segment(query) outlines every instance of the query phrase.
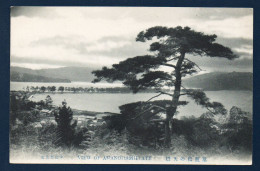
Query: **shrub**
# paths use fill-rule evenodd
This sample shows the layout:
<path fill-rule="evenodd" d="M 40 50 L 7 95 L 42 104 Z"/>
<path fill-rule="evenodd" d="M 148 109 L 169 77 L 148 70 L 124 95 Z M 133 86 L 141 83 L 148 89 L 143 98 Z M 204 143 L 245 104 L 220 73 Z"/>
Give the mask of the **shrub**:
<path fill-rule="evenodd" d="M 107 127 L 108 129 L 113 130 L 113 129 L 118 131 L 119 132 L 120 132 L 125 129 L 127 122 L 126 118 L 122 115 L 114 115 L 110 116 L 106 116 L 102 118 L 106 121 Z"/>
<path fill-rule="evenodd" d="M 205 148 L 205 147 L 209 147 L 215 144 L 218 140 L 219 134 L 215 127 L 213 125 L 217 124 L 212 120 L 213 119 L 201 117 L 199 118 L 191 117 L 189 118 L 184 118 L 181 120 L 174 119 L 172 127 L 173 127 L 173 133 L 177 135 L 183 135 L 191 145 L 193 145 Z"/>
<path fill-rule="evenodd" d="M 84 148 L 88 148 L 89 146 L 88 147 L 90 140 L 90 135 L 88 129 L 84 127 L 82 128 L 76 127 L 76 129 L 72 143 L 75 147 Z"/>
<path fill-rule="evenodd" d="M 249 119 L 250 114 L 247 112 L 242 111 L 240 108 L 236 107 L 232 107 L 230 111 L 230 115 L 229 120 L 227 123 L 223 124 L 221 128 L 222 128 L 223 131 L 221 143 L 222 146 L 228 146 L 229 149 L 233 151 L 234 150 L 238 150 L 240 149 L 245 150 L 251 152 L 252 150 L 252 133 L 253 129 L 252 125 L 252 121 L 253 120 Z"/>
<path fill-rule="evenodd" d="M 93 132 L 91 136 L 92 136 L 91 141 L 88 142 L 88 147 L 89 147 L 86 152 L 91 152 L 94 156 L 95 154 L 100 155 L 104 155 L 104 157 L 107 153 L 108 155 L 115 154 L 116 151 L 116 155 L 125 155 L 130 147 L 132 146 L 128 143 L 128 136 L 129 138 L 128 132 L 129 131 L 125 130 L 120 133 L 118 131 L 114 130 L 107 131 L 107 130 L 108 129 L 99 127 L 98 129 L 97 127 L 97 131 Z"/>

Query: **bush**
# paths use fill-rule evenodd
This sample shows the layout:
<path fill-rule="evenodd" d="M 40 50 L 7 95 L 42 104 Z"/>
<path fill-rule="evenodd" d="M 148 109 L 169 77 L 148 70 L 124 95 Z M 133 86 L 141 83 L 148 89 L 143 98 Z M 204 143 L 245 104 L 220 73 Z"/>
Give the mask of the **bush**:
<path fill-rule="evenodd" d="M 114 115 L 110 116 L 106 116 L 102 118 L 106 121 L 107 127 L 108 129 L 113 130 L 113 129 L 118 131 L 119 132 L 120 132 L 125 129 L 125 128 L 127 124 L 127 119 L 122 115 Z"/>
<path fill-rule="evenodd" d="M 237 150 L 244 150 L 248 152 L 252 152 L 252 122 L 249 118 L 250 114 L 236 107 L 232 107 L 229 114 L 222 116 L 216 116 L 211 113 L 202 114 L 199 118 L 192 117 L 179 119 L 173 119 L 172 126 L 173 142 L 180 139 L 185 139 L 186 147 L 191 147 L 199 149 L 217 151 L 217 149 L 228 149 L 232 151 Z M 124 105 L 120 107 L 122 115 L 118 115 L 104 118 L 110 130 L 115 130 L 119 133 L 126 128 L 129 136 L 128 138 L 129 142 L 137 147 L 146 147 L 152 149 L 159 149 L 163 147 L 164 137 L 164 124 L 161 122 L 151 122 L 142 116 L 133 120 L 130 118 L 134 118 L 138 115 L 140 102 Z M 154 120 L 157 117 L 153 117 Z M 177 145 L 175 143 L 171 145 Z"/>
<path fill-rule="evenodd" d="M 39 113 L 36 109 L 35 111 L 21 111 L 17 112 L 19 111 L 14 112 L 10 111 L 10 124 L 11 122 L 10 126 L 12 126 L 12 127 L 16 125 L 17 120 L 23 124 L 25 126 L 26 126 L 32 123 L 39 121 L 40 117 Z"/>
<path fill-rule="evenodd" d="M 227 146 L 231 150 L 243 150 L 251 152 L 252 150 L 252 134 L 253 128 L 251 119 L 249 119 L 250 113 L 242 111 L 240 108 L 236 107 L 232 107 L 230 111 L 230 115 L 229 120 L 227 123 L 223 124 L 221 128 L 222 128 L 223 131 L 222 136 L 223 137 L 221 143 L 222 146 Z"/>
<path fill-rule="evenodd" d="M 173 133 L 177 135 L 183 135 L 191 145 L 193 145 L 205 148 L 205 147 L 209 147 L 215 144 L 218 140 L 219 134 L 215 127 L 211 127 L 216 124 L 212 119 L 200 117 L 200 118 L 191 117 L 189 118 L 184 118 L 181 120 L 174 119 L 172 127 L 173 127 Z"/>
<path fill-rule="evenodd" d="M 252 130 L 253 132 L 252 126 L 252 122 L 250 121 L 245 121 L 245 122 L 237 124 L 226 124 L 222 127 L 225 129 L 227 129 L 227 131 L 222 135 L 223 139 L 222 138 L 221 145 L 224 146 L 228 146 L 229 149 L 233 151 L 234 150 L 243 150 L 251 152 L 252 150 Z"/>
<path fill-rule="evenodd" d="M 99 127 L 97 130 L 98 131 L 93 132 L 91 136 L 92 136 L 91 141 L 88 142 L 88 148 L 86 152 L 89 153 L 91 153 L 93 155 L 97 154 L 98 155 L 104 155 L 104 157 L 107 153 L 108 155 L 115 154 L 116 151 L 116 155 L 126 155 L 126 154 L 131 146 L 128 142 L 128 136 L 129 138 L 128 131 L 125 130 L 120 133 L 118 131 L 114 130 L 107 131 L 107 130 L 108 129 Z"/>
<path fill-rule="evenodd" d="M 90 146 L 88 146 L 90 139 L 90 135 L 88 129 L 84 127 L 82 128 L 78 128 L 77 126 L 72 143 L 74 146 L 78 148 L 78 147 L 81 148 L 87 148 Z"/>
<path fill-rule="evenodd" d="M 126 129 L 128 129 L 127 130 L 129 134 L 129 142 L 137 146 L 144 146 L 156 148 L 159 146 L 163 145 L 163 140 L 162 140 L 164 133 L 164 125 L 159 123 L 150 123 L 141 118 L 133 120 L 131 120 L 129 115 L 121 114 L 123 115 L 117 115 L 104 117 L 105 120 L 107 124 L 107 129 L 114 131 L 117 131 L 119 134 Z"/>
<path fill-rule="evenodd" d="M 173 133 L 179 136 L 184 136 L 188 143 L 193 146 L 202 148 L 203 149 L 207 148 L 218 147 L 222 149 L 227 149 L 231 152 L 235 151 L 239 151 L 252 152 L 252 120 L 249 119 L 250 114 L 236 107 L 232 107 L 228 118 L 224 123 L 220 123 L 214 120 L 214 118 L 206 117 L 202 116 L 198 118 L 191 117 L 189 118 L 184 118 L 181 120 L 174 119 L 173 124 Z"/>

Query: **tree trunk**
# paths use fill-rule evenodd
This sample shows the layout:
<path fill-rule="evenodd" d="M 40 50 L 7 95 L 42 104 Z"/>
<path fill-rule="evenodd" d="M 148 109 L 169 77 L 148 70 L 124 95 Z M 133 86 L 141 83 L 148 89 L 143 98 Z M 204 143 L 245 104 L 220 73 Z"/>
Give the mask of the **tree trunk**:
<path fill-rule="evenodd" d="M 165 148 L 170 148 L 171 140 L 171 135 L 170 124 L 170 120 L 166 119 L 165 124 Z"/>
<path fill-rule="evenodd" d="M 172 104 L 171 106 L 167 108 L 166 114 L 165 129 L 165 147 L 168 148 L 171 146 L 171 142 L 172 126 L 172 119 L 177 110 L 181 88 L 181 69 L 182 63 L 184 59 L 185 55 L 185 53 L 183 52 L 180 57 L 178 61 L 177 62 L 175 70 L 175 76 L 176 78 L 175 83 L 175 87 L 172 99 Z"/>
<path fill-rule="evenodd" d="M 172 118 L 176 110 L 177 109 L 173 107 L 169 107 L 166 112 L 165 130 L 165 147 L 168 148 L 171 146 L 171 141 L 172 127 L 171 123 L 172 125 Z"/>

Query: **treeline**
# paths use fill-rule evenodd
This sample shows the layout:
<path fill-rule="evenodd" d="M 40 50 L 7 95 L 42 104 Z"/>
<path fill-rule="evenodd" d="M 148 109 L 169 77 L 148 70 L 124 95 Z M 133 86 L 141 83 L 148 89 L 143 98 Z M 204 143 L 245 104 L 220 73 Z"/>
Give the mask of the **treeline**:
<path fill-rule="evenodd" d="M 62 93 L 64 92 L 81 93 L 130 93 L 132 92 L 129 88 L 125 87 L 119 87 L 107 88 L 103 88 L 85 87 L 86 88 L 80 87 L 70 87 L 58 86 L 60 87 L 52 86 L 46 86 L 48 87 L 42 86 L 28 86 L 24 89 L 28 92 L 35 92 L 39 93 L 50 92 L 55 93 L 53 92 L 58 92 Z M 153 89 L 146 89 L 148 90 L 139 91 L 142 92 L 149 93 L 153 93 L 156 91 Z"/>

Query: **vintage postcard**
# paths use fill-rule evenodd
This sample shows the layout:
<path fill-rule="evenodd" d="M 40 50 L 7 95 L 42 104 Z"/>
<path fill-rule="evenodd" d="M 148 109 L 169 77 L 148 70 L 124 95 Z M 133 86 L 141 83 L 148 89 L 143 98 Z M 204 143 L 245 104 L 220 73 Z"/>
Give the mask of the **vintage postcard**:
<path fill-rule="evenodd" d="M 9 138 L 10 163 L 56 163 L 79 164 L 159 164 L 176 165 L 181 164 L 204 165 L 252 165 L 253 73 L 253 8 L 191 8 L 169 7 L 40 7 L 12 6 L 11 13 L 10 100 L 10 121 Z"/>

